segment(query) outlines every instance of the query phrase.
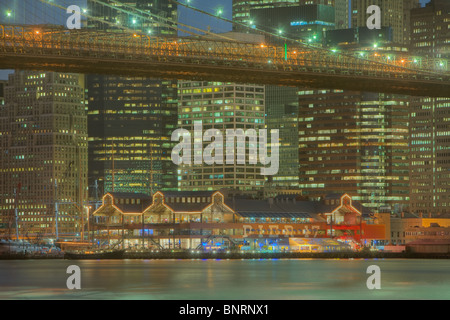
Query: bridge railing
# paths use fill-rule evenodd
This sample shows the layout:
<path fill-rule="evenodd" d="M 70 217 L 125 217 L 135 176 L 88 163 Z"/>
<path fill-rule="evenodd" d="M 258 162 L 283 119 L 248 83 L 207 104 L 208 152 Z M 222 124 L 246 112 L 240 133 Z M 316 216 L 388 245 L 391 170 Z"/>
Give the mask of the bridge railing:
<path fill-rule="evenodd" d="M 330 73 L 353 76 L 366 76 L 382 78 L 398 78 L 431 81 L 450 81 L 447 61 L 421 58 L 419 64 L 416 59 L 407 56 L 390 61 L 386 61 L 382 55 L 373 59 L 360 58 L 350 54 L 343 54 L 324 49 L 320 50 L 300 46 L 287 48 L 260 44 L 236 42 L 219 40 L 201 40 L 193 38 L 163 38 L 144 36 L 137 34 L 95 31 L 90 29 L 76 30 L 68 30 L 61 27 L 45 26 L 22 26 L 0 25 L 0 52 L 14 53 L 18 55 L 27 55 L 52 56 L 63 56 L 144 61 L 164 61 L 174 63 L 212 65 L 246 69 L 282 70 L 288 72 Z"/>

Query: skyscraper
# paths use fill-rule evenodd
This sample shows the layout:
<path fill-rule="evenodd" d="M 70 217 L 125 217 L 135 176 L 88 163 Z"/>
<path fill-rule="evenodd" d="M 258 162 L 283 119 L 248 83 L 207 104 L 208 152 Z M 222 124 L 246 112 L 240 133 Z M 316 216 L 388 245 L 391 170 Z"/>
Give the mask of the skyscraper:
<path fill-rule="evenodd" d="M 292 39 L 307 41 L 312 39 L 316 42 L 320 42 L 324 33 L 328 30 L 333 30 L 335 27 L 335 11 L 333 6 L 318 4 L 308 4 L 306 5 L 299 5 L 286 7 L 268 8 L 259 8 L 250 10 L 250 18 L 255 25 L 260 29 Z"/>
<path fill-rule="evenodd" d="M 410 209 L 417 213 L 441 214 L 450 212 L 450 174 L 450 98 L 412 98 L 410 116 L 411 131 L 410 135 L 411 145 L 410 160 L 411 164 L 410 168 Z M 412 27 L 411 34 L 412 41 L 411 50 L 413 54 L 433 59 L 437 68 L 447 68 L 443 59 L 450 59 L 450 5 L 448 1 L 433 0 L 423 8 L 415 9 L 411 11 L 411 23 Z"/>
<path fill-rule="evenodd" d="M 346 29 L 351 27 L 351 0 L 335 0 L 335 23 L 336 29 Z"/>
<path fill-rule="evenodd" d="M 130 78 L 98 75 L 88 75 L 89 107 L 89 133 L 90 185 L 94 185 L 96 179 L 102 191 L 130 192 L 149 193 L 159 189 L 168 190 L 176 188 L 175 170 L 170 158 L 172 144 L 170 140 L 171 131 L 175 129 L 177 118 L 176 82 L 133 77 Z"/>
<path fill-rule="evenodd" d="M 433 0 L 423 8 L 416 8 L 411 11 L 411 50 L 413 54 L 422 55 L 434 58 L 450 59 L 450 2 L 445 0 Z"/>
<path fill-rule="evenodd" d="M 179 127 L 189 131 L 194 138 L 195 122 L 201 122 L 203 131 L 214 129 L 218 129 L 225 138 L 226 129 L 244 129 L 242 130 L 255 129 L 257 133 L 259 129 L 264 129 L 264 103 L 265 95 L 263 86 L 244 84 L 213 82 L 187 81 L 179 81 Z M 240 164 L 236 161 L 232 164 L 225 163 L 209 165 L 203 162 L 201 164 L 181 165 L 178 174 L 179 180 L 178 184 L 181 191 L 211 191 L 223 189 L 227 189 L 231 192 L 256 196 L 263 189 L 265 177 L 260 174 L 260 165 L 248 163 Z M 201 142 L 204 148 L 211 142 Z"/>
<path fill-rule="evenodd" d="M 170 140 L 171 134 L 177 124 L 177 82 L 155 79 L 148 79 L 137 77 L 127 77 L 96 75 L 87 75 L 87 82 L 89 105 L 89 154 L 90 164 L 89 171 L 90 185 L 94 185 L 96 181 L 100 187 L 100 193 L 113 191 L 120 192 L 152 193 L 157 190 L 173 190 L 177 189 L 176 169 L 170 158 L 171 151 L 173 144 Z M 168 0 L 141 0 L 137 1 L 122 1 L 120 8 L 114 1 L 107 1 L 108 6 L 92 1 L 88 1 L 88 9 L 91 15 L 97 18 L 89 21 L 89 28 L 103 29 L 109 32 L 119 32 L 120 26 L 138 30 L 153 36 L 162 35 L 177 35 L 176 31 L 173 27 L 177 21 L 177 7 Z M 157 18 L 153 15 L 165 17 L 164 19 Z"/>
<path fill-rule="evenodd" d="M 446 98 L 412 98 L 411 104 L 410 119 L 411 132 L 410 135 L 411 144 L 410 151 L 410 210 L 417 213 L 428 213 L 437 214 L 450 212 L 450 187 L 449 183 L 450 179 L 450 99 Z"/>
<path fill-rule="evenodd" d="M 296 6 L 303 5 L 319 5 L 334 6 L 336 0 L 233 0 L 232 6 L 233 14 L 233 21 L 239 24 L 246 26 L 252 26 L 253 22 L 250 16 L 250 11 L 260 9 L 279 8 Z M 233 28 L 234 31 L 247 31 L 248 29 L 242 26 L 234 25 Z M 264 26 L 264 21 L 259 24 Z"/>
<path fill-rule="evenodd" d="M 238 23 L 233 25 L 233 30 L 236 31 L 246 32 L 248 30 L 247 26 L 250 27 L 254 24 L 250 17 L 250 10 L 280 7 L 297 6 L 301 0 L 233 0 L 232 6 L 233 14 L 233 22 Z"/>
<path fill-rule="evenodd" d="M 281 156 L 279 163 L 279 172 L 269 179 L 270 185 L 274 191 L 282 189 L 284 190 L 291 189 L 298 189 L 299 181 L 298 132 L 298 89 L 289 87 L 266 86 L 266 127 L 268 131 L 273 130 L 279 130 L 279 152 Z"/>
<path fill-rule="evenodd" d="M 334 90 L 312 91 L 300 91 L 299 126 L 299 138 L 300 186 L 305 196 L 317 198 L 328 193 L 349 193 L 366 206 L 375 209 L 388 206 L 397 211 L 406 207 L 408 203 L 408 181 L 409 177 L 408 166 L 408 98 L 399 96 Z"/>
<path fill-rule="evenodd" d="M 20 237 L 34 237 L 44 234 L 53 238 L 57 235 L 73 235 L 80 232 L 87 198 L 87 122 L 84 99 L 84 77 L 76 74 L 22 71 L 17 71 L 10 76 L 5 92 L 5 105 L 0 106 L 0 217 L 8 230 L 4 233 L 11 233 L 11 228 L 14 224 L 15 216 L 17 210 Z"/>

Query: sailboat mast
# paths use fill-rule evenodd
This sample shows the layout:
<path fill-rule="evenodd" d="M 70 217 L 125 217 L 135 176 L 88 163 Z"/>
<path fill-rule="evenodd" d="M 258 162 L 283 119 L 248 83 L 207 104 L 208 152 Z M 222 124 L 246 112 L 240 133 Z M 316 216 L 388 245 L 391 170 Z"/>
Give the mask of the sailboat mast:
<path fill-rule="evenodd" d="M 152 197 L 153 195 L 153 144 L 151 139 L 150 142 L 150 176 L 150 191 Z"/>
<path fill-rule="evenodd" d="M 17 207 L 18 194 L 17 189 L 14 189 L 14 194 L 15 198 L 14 202 L 15 212 L 15 222 L 16 236 L 16 240 L 19 241 L 19 235 L 18 218 L 18 205 Z"/>
<path fill-rule="evenodd" d="M 80 148 L 78 148 L 79 152 L 78 153 L 78 171 L 79 197 L 79 202 L 81 218 L 81 238 L 83 242 L 84 240 L 84 233 L 85 229 L 84 220 L 84 213 L 85 215 L 83 203 L 84 197 L 83 198 L 82 178 L 82 173 L 81 156 L 81 152 Z"/>
<path fill-rule="evenodd" d="M 55 234 L 57 242 L 59 239 L 58 222 L 58 198 L 57 200 L 58 195 L 57 188 L 58 188 L 57 184 L 57 180 L 55 176 L 55 179 L 55 214 Z"/>
<path fill-rule="evenodd" d="M 114 154 L 114 141 L 112 141 L 112 192 L 114 192 L 115 178 L 115 171 Z"/>

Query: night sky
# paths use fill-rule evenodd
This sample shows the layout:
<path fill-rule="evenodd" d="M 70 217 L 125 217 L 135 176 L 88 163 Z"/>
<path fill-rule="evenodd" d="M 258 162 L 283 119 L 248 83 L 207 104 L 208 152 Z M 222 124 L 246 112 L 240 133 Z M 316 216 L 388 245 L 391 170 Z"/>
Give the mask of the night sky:
<path fill-rule="evenodd" d="M 22 0 L 19 2 L 15 0 L 1 0 L 0 9 L 0 23 L 6 23 L 6 14 L 4 8 L 13 8 L 18 5 L 17 14 L 14 18 L 18 24 L 25 20 L 29 24 L 43 23 L 64 24 L 68 16 L 65 12 L 58 8 L 48 9 L 49 6 L 43 4 L 39 1 L 33 0 Z M 212 32 L 218 32 L 216 33 L 226 32 L 231 30 L 231 25 L 227 23 L 188 9 L 181 7 L 179 10 L 179 22 L 206 30 L 209 26 Z M 191 5 L 200 8 L 205 11 L 213 13 L 220 7 L 223 11 L 224 17 L 231 20 L 232 16 L 232 0 L 191 0 Z M 84 7 L 87 0 L 58 0 L 58 3 L 65 7 L 74 4 Z M 0 79 L 7 79 L 7 74 L 12 71 L 4 71 L 0 70 Z M 421 0 L 423 5 L 431 0 Z"/>

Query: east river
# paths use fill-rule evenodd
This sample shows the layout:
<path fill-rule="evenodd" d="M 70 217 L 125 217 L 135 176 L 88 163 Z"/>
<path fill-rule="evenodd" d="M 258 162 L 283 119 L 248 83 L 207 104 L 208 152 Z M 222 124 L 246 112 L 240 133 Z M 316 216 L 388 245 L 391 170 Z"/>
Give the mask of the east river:
<path fill-rule="evenodd" d="M 287 259 L 269 260 L 84 260 L 80 261 L 60 260 L 18 260 L 0 261 L 0 300 L 15 299 L 64 300 L 68 299 L 99 300 L 290 300 L 313 300 L 330 299 L 334 300 L 377 299 L 423 299 L 446 300 L 450 299 L 450 260 L 374 259 Z M 69 290 L 66 281 L 72 275 L 66 272 L 71 265 L 79 266 L 81 289 Z M 367 281 L 371 274 L 367 273 L 368 268 L 373 265 L 378 266 L 380 271 L 380 289 L 368 290 Z"/>

